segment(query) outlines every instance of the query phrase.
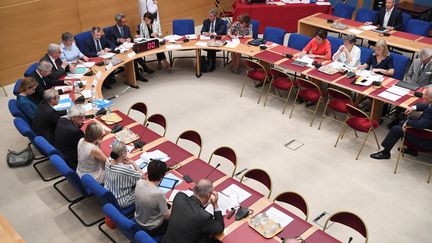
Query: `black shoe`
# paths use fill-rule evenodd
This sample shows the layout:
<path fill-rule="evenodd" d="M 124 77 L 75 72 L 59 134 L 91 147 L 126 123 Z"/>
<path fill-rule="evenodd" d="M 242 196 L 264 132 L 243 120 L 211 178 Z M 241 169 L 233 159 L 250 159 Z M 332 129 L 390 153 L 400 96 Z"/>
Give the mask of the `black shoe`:
<path fill-rule="evenodd" d="M 151 74 L 155 72 L 155 71 L 146 66 L 144 67 L 143 68 L 144 72 L 149 73 L 147 74 Z"/>
<path fill-rule="evenodd" d="M 263 86 L 264 82 L 262 83 L 255 84 L 255 88 L 259 88 Z"/>
<path fill-rule="evenodd" d="M 110 89 L 113 87 L 109 84 L 105 84 L 105 82 L 102 87 L 106 89 Z"/>
<path fill-rule="evenodd" d="M 418 152 L 409 148 L 405 147 L 403 151 L 404 154 L 408 154 L 412 156 L 416 157 L 418 156 Z M 400 151 L 400 148 L 398 148 L 398 151 Z"/>
<path fill-rule="evenodd" d="M 141 75 L 142 74 L 138 72 L 137 74 L 136 72 L 136 80 L 143 82 L 148 82 L 148 79 L 147 79 Z"/>
<path fill-rule="evenodd" d="M 380 160 L 383 159 L 390 159 L 391 156 L 390 153 L 386 153 L 382 151 L 380 151 L 378 152 L 370 155 L 371 159 L 372 158 Z"/>
<path fill-rule="evenodd" d="M 316 102 L 307 101 L 305 104 L 306 107 L 308 107 L 316 105 Z"/>

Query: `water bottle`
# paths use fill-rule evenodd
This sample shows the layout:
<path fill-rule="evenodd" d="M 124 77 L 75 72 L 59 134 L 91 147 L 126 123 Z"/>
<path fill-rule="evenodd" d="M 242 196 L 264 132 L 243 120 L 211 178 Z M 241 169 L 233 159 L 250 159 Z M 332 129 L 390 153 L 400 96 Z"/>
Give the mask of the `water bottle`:
<path fill-rule="evenodd" d="M 76 94 L 80 94 L 80 89 L 78 83 L 78 81 L 74 81 L 74 85 L 73 83 L 74 87 L 74 93 Z"/>
<path fill-rule="evenodd" d="M 96 97 L 96 92 L 94 88 L 92 88 L 91 91 L 91 96 L 92 108 L 93 110 L 97 109 L 97 104 L 95 102 L 97 98 Z"/>

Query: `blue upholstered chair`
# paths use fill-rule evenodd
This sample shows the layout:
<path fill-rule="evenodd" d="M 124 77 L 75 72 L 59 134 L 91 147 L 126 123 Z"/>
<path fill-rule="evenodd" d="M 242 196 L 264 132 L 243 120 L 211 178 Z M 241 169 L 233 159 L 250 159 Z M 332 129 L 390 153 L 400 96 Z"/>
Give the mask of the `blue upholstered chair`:
<path fill-rule="evenodd" d="M 18 117 L 22 119 L 26 122 L 28 126 L 30 126 L 30 122 L 27 119 L 24 114 L 19 108 L 15 99 L 10 99 L 8 103 L 8 107 L 10 112 L 13 117 Z"/>
<path fill-rule="evenodd" d="M 27 122 L 23 119 L 19 117 L 16 117 L 14 120 L 14 124 L 16 128 L 22 136 L 27 137 L 29 141 L 28 148 L 29 146 L 30 149 L 32 144 L 41 154 L 40 150 L 41 151 L 39 147 L 34 143 L 34 138 L 35 140 L 36 135 Z M 43 156 L 39 156 L 41 157 L 35 157 L 34 156 L 33 161 L 43 161 L 47 160 L 47 157 Z"/>
<path fill-rule="evenodd" d="M 282 45 L 283 45 L 284 39 L 286 32 L 286 31 L 280 28 L 272 27 L 266 27 L 264 31 L 264 35 L 263 39 L 267 41 L 268 41 Z"/>
<path fill-rule="evenodd" d="M 91 31 L 84 31 L 86 32 L 82 32 L 74 36 L 75 41 L 77 46 L 81 52 L 85 49 L 84 46 L 84 42 L 91 37 Z"/>
<path fill-rule="evenodd" d="M 301 51 L 312 39 L 311 37 L 304 35 L 295 33 L 291 33 L 293 34 L 290 34 L 288 42 L 288 47 Z"/>
<path fill-rule="evenodd" d="M 107 35 L 109 31 L 110 33 L 111 29 L 111 26 L 107 26 L 109 27 L 104 27 L 103 29 L 104 35 Z"/>
<path fill-rule="evenodd" d="M 156 241 L 149 235 L 143 230 L 139 230 L 135 235 L 135 243 L 156 243 Z"/>
<path fill-rule="evenodd" d="M 193 19 L 175 19 L 177 20 L 173 20 L 172 25 L 173 23 L 173 34 L 180 35 L 184 35 L 195 34 L 195 30 L 194 21 Z"/>
<path fill-rule="evenodd" d="M 348 19 L 351 19 L 354 11 L 355 9 L 356 8 L 348 4 L 337 3 L 334 8 L 333 11 L 333 15 L 336 16 Z"/>
<path fill-rule="evenodd" d="M 13 94 L 16 96 L 18 96 L 19 92 L 19 87 L 22 81 L 22 79 L 18 79 L 15 83 L 13 90 Z"/>
<path fill-rule="evenodd" d="M 363 64 L 366 63 L 368 59 L 373 52 L 370 48 L 366 48 L 366 47 L 359 46 L 359 47 L 361 51 L 360 61 L 362 65 Z"/>
<path fill-rule="evenodd" d="M 45 139 L 44 137 L 40 136 L 36 136 L 34 139 L 34 143 L 37 148 L 39 148 L 39 150 L 42 154 L 43 156 L 48 157 L 49 157 L 55 154 L 62 156 L 60 152 Z M 58 174 L 49 178 L 44 177 L 41 171 L 39 170 L 38 165 L 49 160 L 45 160 L 43 161 L 39 161 L 35 163 L 33 163 L 33 166 L 36 171 L 42 179 L 42 180 L 47 181 L 51 181 L 60 177 L 62 176 Z"/>
<path fill-rule="evenodd" d="M 115 224 L 122 234 L 132 242 L 136 241 L 135 240 L 135 233 L 139 231 L 141 229 L 139 225 L 138 224 L 121 213 L 116 207 L 109 203 L 106 203 L 102 208 L 102 210 L 106 217 L 107 217 Z M 107 235 L 109 238 L 111 237 Z"/>
<path fill-rule="evenodd" d="M 329 41 L 331 45 L 331 55 L 333 55 L 344 42 L 341 38 L 334 37 L 332 36 L 328 36 L 327 38 Z"/>
<path fill-rule="evenodd" d="M 29 68 L 28 67 L 24 73 L 24 76 L 27 77 L 34 71 L 35 71 L 38 65 L 38 63 L 33 63 Z"/>
<path fill-rule="evenodd" d="M 412 16 L 406 13 L 402 13 L 402 17 L 403 23 L 402 31 L 406 31 L 406 28 L 407 30 L 409 20 L 413 17 Z"/>
<path fill-rule="evenodd" d="M 401 80 L 402 80 L 405 74 L 409 60 L 409 58 L 405 56 L 395 53 L 391 52 L 390 55 L 393 57 L 394 71 L 395 69 L 393 77 L 396 79 Z"/>
<path fill-rule="evenodd" d="M 429 31 L 432 25 L 431 22 L 415 19 L 410 19 L 406 27 L 405 32 L 411 33 L 413 34 L 425 36 L 427 37 L 429 33 Z"/>
<path fill-rule="evenodd" d="M 260 22 L 257 20 L 251 20 L 253 35 L 252 37 L 255 39 L 258 38 L 259 30 Z"/>
<path fill-rule="evenodd" d="M 362 22 L 373 22 L 375 19 L 378 13 L 377 11 L 369 9 L 364 8 L 360 8 L 359 10 L 358 8 L 357 14 L 355 20 L 355 21 Z"/>

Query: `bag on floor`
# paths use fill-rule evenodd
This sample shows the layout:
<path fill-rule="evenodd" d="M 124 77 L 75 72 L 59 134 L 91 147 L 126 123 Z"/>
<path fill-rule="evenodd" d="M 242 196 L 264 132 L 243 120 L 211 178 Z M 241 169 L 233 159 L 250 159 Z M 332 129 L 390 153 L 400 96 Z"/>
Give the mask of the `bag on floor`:
<path fill-rule="evenodd" d="M 34 155 L 30 147 L 27 147 L 27 148 L 19 152 L 14 151 L 12 150 L 8 150 L 6 161 L 7 159 L 7 162 L 8 166 L 12 168 L 17 167 L 26 166 L 31 164 L 33 160 L 34 156 Z"/>
<path fill-rule="evenodd" d="M 207 61 L 205 56 L 201 56 L 200 59 L 200 65 L 201 73 L 205 73 L 209 72 L 210 68 L 210 64 Z"/>

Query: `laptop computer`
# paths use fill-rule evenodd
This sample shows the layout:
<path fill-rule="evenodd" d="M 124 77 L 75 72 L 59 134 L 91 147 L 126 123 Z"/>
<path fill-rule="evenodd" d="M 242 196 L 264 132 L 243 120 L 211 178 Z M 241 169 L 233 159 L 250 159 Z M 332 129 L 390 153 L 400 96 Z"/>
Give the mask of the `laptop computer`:
<path fill-rule="evenodd" d="M 397 86 L 408 89 L 414 91 L 415 91 L 421 87 L 418 85 L 410 84 L 403 81 L 399 81 L 396 85 Z"/>

